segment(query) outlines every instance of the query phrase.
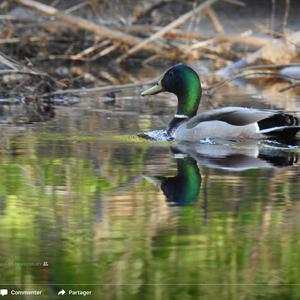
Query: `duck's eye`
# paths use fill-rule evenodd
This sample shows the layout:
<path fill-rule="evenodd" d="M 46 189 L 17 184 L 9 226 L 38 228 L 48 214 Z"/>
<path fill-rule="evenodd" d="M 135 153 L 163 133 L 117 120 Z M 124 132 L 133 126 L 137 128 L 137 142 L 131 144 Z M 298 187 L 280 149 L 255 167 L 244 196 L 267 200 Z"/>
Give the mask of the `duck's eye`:
<path fill-rule="evenodd" d="M 168 74 L 170 78 L 173 78 L 174 76 L 174 72 L 170 71 L 172 72 L 168 72 L 170 73 Z"/>

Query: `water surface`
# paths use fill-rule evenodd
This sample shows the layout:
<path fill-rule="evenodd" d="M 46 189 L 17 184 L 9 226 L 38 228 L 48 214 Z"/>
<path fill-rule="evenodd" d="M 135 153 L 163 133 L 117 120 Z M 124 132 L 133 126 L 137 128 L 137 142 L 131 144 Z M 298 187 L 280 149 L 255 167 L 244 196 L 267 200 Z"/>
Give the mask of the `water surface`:
<path fill-rule="evenodd" d="M 300 238 L 299 165 L 297 161 L 298 149 L 273 149 L 273 145 L 251 144 L 233 145 L 200 145 L 196 147 L 147 141 L 137 138 L 136 133 L 149 130 L 164 128 L 174 111 L 175 102 L 170 98 L 142 99 L 137 96 L 117 100 L 114 105 L 103 104 L 96 96 L 84 99 L 78 106 L 58 108 L 56 118 L 50 122 L 19 127 L 2 126 L 0 153 L 0 280 L 2 287 L 18 289 L 43 289 L 45 299 L 55 299 L 60 289 L 92 290 L 93 294 L 89 299 L 284 299 L 300 299 Z M 230 103 L 253 106 L 286 108 L 286 99 L 228 94 L 221 103 L 219 96 L 208 102 L 206 106 Z M 300 101 L 295 97 L 288 100 L 288 109 L 297 111 Z M 139 94 L 128 91 L 124 96 Z"/>

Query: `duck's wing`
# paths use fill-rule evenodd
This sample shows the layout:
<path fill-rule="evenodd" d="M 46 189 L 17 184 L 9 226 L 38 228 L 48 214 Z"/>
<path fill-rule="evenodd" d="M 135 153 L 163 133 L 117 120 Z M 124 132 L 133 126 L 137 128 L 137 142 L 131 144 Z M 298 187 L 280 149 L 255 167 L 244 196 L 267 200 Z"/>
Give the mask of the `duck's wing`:
<path fill-rule="evenodd" d="M 206 121 L 216 121 L 216 120 L 225 122 L 232 125 L 240 126 L 244 126 L 253 123 L 255 123 L 268 118 L 279 113 L 269 110 L 262 110 L 249 108 L 239 107 L 227 107 L 225 108 L 216 109 L 200 113 L 186 122 L 186 127 L 190 129 L 196 126 L 200 123 Z"/>

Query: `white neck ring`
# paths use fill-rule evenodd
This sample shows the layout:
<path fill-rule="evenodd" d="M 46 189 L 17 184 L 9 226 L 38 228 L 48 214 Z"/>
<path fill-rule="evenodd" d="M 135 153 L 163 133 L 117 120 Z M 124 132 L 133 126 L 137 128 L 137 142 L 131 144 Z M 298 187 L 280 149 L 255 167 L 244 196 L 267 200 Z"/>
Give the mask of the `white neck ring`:
<path fill-rule="evenodd" d="M 180 114 L 175 114 L 174 117 L 176 118 L 180 118 L 184 119 L 189 118 L 188 116 Z"/>

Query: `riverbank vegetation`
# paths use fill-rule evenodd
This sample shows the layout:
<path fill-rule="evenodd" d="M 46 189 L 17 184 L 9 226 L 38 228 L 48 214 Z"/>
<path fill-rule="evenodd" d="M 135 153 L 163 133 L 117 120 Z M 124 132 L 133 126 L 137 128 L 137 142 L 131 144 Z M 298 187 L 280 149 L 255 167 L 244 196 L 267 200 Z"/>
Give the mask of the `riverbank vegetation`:
<path fill-rule="evenodd" d="M 15 0 L 0 3 L 2 13 L 0 21 L 0 65 L 1 105 L 22 105 L 21 113 L 11 120 L 40 120 L 53 116 L 53 111 L 49 105 L 73 102 L 58 95 L 78 95 L 89 92 L 98 92 L 105 96 L 111 91 L 138 86 L 153 74 L 169 65 L 179 62 L 191 63 L 205 78 L 204 90 L 209 94 L 236 78 L 254 80 L 264 78 L 264 82 L 285 81 L 277 92 L 284 92 L 298 87 L 300 78 L 300 65 L 298 61 L 300 49 L 300 33 L 296 13 L 299 4 L 289 1 L 241 1 L 237 0 L 173 1 L 150 0 L 146 1 L 99 1 L 95 0 L 79 1 L 53 1 Z M 27 111 L 38 117 L 20 118 L 24 111 L 27 116 Z"/>

